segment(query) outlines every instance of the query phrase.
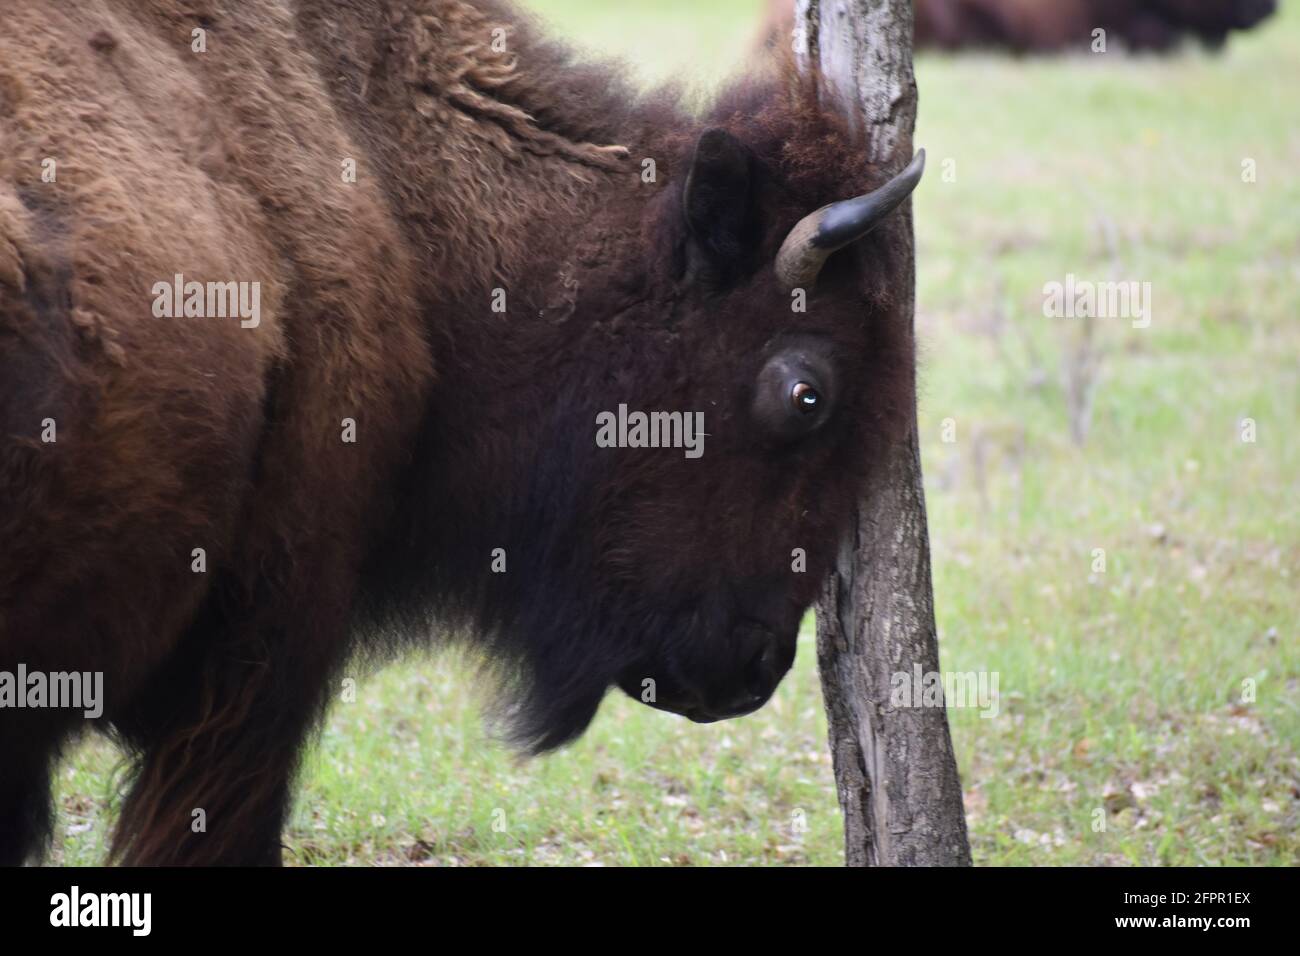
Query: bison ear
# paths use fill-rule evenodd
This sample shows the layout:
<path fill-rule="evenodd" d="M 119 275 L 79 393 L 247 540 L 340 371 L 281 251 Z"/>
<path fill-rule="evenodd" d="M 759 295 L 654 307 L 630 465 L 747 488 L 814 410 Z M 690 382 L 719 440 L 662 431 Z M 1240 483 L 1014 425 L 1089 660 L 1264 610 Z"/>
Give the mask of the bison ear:
<path fill-rule="evenodd" d="M 688 269 L 697 275 L 704 268 L 716 278 L 727 279 L 745 267 L 755 244 L 754 205 L 751 198 L 753 156 L 744 143 L 722 128 L 710 128 L 700 136 L 685 184 L 683 203 L 688 236 Z"/>

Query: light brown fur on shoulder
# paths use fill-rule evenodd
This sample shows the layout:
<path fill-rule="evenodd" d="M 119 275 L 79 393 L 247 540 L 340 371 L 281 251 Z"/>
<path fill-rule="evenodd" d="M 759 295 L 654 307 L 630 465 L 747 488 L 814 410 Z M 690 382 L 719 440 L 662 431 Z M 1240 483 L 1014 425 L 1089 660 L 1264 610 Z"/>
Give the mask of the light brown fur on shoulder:
<path fill-rule="evenodd" d="M 91 2 L 76 5 L 30 0 L 5 6 L 0 42 L 0 484 L 5 491 L 0 509 L 0 666 L 104 671 L 108 717 L 128 717 L 158 665 L 171 657 L 205 601 L 237 605 L 262 588 L 285 594 L 320 588 L 321 658 L 302 662 L 303 674 L 335 664 L 329 636 L 346 616 L 357 557 L 337 563 L 324 541 L 363 541 L 383 499 L 379 494 L 414 427 L 433 372 L 408 239 L 365 160 L 366 150 L 345 129 L 285 3 L 241 3 L 219 17 L 183 3 Z M 153 288 L 180 273 L 188 281 L 257 283 L 261 318 L 253 328 L 226 317 L 156 317 Z M 29 728 L 7 719 L 0 736 L 24 735 L 35 762 L 62 731 L 52 719 Z M 128 801 L 119 850 L 138 838 L 146 818 Z M 358 422 L 352 453 L 338 454 L 345 418 Z M 349 158 L 362 162 L 356 183 L 340 175 Z M 136 858 L 167 858 L 157 846 L 135 848 Z M 266 650 L 231 647 L 225 652 L 258 660 Z M 178 770 L 152 759 L 142 775 Z M 193 29 L 204 30 L 205 51 L 195 50 Z M 193 569 L 201 550 L 208 570 Z"/>

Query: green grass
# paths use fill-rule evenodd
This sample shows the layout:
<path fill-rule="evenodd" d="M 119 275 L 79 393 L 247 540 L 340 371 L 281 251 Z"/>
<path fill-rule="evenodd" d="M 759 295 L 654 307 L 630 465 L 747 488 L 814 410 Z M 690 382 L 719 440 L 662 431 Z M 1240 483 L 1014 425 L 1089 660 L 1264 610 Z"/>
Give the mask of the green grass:
<path fill-rule="evenodd" d="M 1221 58 L 1192 51 L 1169 59 L 921 57 L 918 144 L 928 147 L 931 168 L 916 200 L 922 369 L 921 422 L 933 545 L 935 595 L 945 669 L 998 672 L 999 712 L 986 720 L 974 709 L 950 710 L 977 864 L 1297 864 L 1300 860 L 1300 643 L 1297 639 L 1300 447 L 1293 436 L 1300 404 L 1300 7 L 1291 3 L 1269 28 L 1234 41 Z M 611 695 L 588 735 L 561 754 L 523 764 L 485 735 L 469 670 L 453 659 L 412 662 L 361 680 L 356 703 L 338 705 L 310 758 L 287 840 L 290 861 L 305 864 L 836 864 L 841 858 L 839 821 L 810 631 L 805 633 L 795 669 L 768 708 L 742 721 L 699 727 Z M 752 34 L 755 2 L 539 3 L 561 30 L 591 45 L 636 59 L 647 79 L 687 73 L 709 82 L 734 65 Z M 1103 353 L 1091 431 L 1082 449 L 1070 440 L 1061 372 L 1079 324 L 1042 317 L 1042 285 L 1070 273 L 1097 280 L 1131 278 L 1152 282 L 1156 313 L 1149 329 L 1101 319 L 1095 338 Z M 101 861 L 120 759 L 106 743 L 88 741 L 60 771 L 57 863 Z M 1242 443 L 1237 421 L 1255 418 L 1259 441 Z M 1241 182 L 1242 159 L 1257 161 L 1258 182 Z M 1106 572 L 1092 573 L 1093 548 L 1106 549 Z M 956 442 L 941 442 L 941 422 L 955 420 Z M 1255 700 L 1241 699 L 1244 680 L 1254 680 Z M 955 160 L 955 182 L 942 178 L 946 159 Z"/>

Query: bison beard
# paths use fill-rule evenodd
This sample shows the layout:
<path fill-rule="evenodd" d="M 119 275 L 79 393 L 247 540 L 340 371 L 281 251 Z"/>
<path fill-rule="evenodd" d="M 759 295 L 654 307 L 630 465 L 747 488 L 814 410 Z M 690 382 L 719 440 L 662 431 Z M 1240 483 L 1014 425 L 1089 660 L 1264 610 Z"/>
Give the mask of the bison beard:
<path fill-rule="evenodd" d="M 915 185 L 920 163 L 867 200 L 887 179 L 791 67 L 735 84 L 699 119 L 666 94 L 635 96 L 610 67 L 580 63 L 502 3 L 447 0 L 250 0 L 196 20 L 174 2 L 19 0 L 0 20 L 0 541 L 0 669 L 104 672 L 104 725 L 134 754 L 136 772 L 114 836 L 113 857 L 132 864 L 275 863 L 298 757 L 352 662 L 444 637 L 474 642 L 498 681 L 508 734 L 532 752 L 557 747 L 583 732 L 610 686 L 702 721 L 758 707 L 790 665 L 800 617 L 817 593 L 871 461 L 908 427 L 913 376 L 910 331 L 884 322 L 905 240 L 888 213 Z M 86 725 L 65 711 L 0 712 L 0 862 L 39 855 L 50 830 L 49 773 L 62 747 Z M 708 453 L 694 461 L 673 450 L 596 447 L 596 413 L 619 406 L 704 414 Z M 199 283 L 257 282 L 260 319 L 153 316 L 151 288 L 179 275 Z M 793 284 L 806 286 L 807 311 L 791 311 Z M 202 29 L 207 53 L 191 49 L 192 30 Z"/>

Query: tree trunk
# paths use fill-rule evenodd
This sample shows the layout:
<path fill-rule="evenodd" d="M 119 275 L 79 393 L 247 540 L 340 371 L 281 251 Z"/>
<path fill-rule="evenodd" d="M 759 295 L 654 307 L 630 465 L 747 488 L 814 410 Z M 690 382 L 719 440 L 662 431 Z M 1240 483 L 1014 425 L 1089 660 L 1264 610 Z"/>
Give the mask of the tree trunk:
<path fill-rule="evenodd" d="M 836 567 L 817 606 L 818 654 L 838 794 L 845 821 L 846 862 L 850 865 L 967 865 L 971 863 L 961 789 L 944 707 L 891 705 L 891 677 L 901 673 L 911 685 L 916 664 L 924 675 L 939 672 L 924 494 L 914 415 L 908 437 L 873 468 L 858 509 L 855 528 L 841 548 Z M 910 0 L 797 0 L 794 26 L 806 42 L 796 45 L 804 69 L 819 68 L 836 100 L 853 109 L 852 122 L 865 125 L 872 163 L 898 168 L 910 159 L 917 100 L 912 64 L 912 12 Z M 914 264 L 910 240 L 893 321 L 912 326 L 914 313 Z M 906 236 L 912 236 L 910 202 L 904 206 Z"/>

